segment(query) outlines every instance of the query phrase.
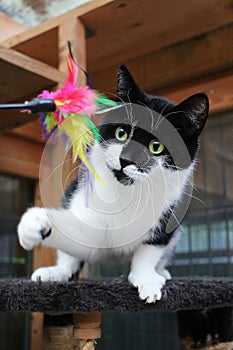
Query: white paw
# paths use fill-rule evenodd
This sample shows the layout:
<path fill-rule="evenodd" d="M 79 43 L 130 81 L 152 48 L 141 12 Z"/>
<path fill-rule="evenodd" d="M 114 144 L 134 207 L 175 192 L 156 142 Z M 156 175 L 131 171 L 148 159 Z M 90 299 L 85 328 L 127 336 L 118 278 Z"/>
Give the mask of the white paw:
<path fill-rule="evenodd" d="M 51 224 L 49 219 L 44 208 L 38 208 L 34 207 L 27 210 L 23 215 L 19 223 L 17 228 L 19 240 L 22 247 L 27 250 L 31 250 L 36 246 L 41 243 L 41 242 L 49 233 L 51 229 Z"/>
<path fill-rule="evenodd" d="M 138 288 L 139 295 L 140 299 L 145 300 L 147 304 L 148 303 L 153 303 L 157 300 L 160 300 L 162 295 L 161 290 L 165 283 L 165 277 L 160 275 L 153 270 L 153 271 L 148 272 L 140 273 L 136 271 L 131 271 L 128 278 L 129 280 L 133 285 L 133 286 Z"/>
<path fill-rule="evenodd" d="M 64 272 L 60 267 L 56 266 L 50 266 L 48 267 L 43 267 L 36 270 L 34 272 L 31 277 L 31 278 L 33 281 L 37 281 L 48 282 L 46 281 L 53 282 L 64 282 L 68 281 L 71 276 L 69 272 L 64 270 Z"/>

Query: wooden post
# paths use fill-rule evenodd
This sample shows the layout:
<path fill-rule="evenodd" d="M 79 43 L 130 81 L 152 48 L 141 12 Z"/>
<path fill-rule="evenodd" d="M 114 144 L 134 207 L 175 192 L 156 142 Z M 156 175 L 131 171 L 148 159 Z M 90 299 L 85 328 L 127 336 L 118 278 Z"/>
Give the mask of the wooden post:
<path fill-rule="evenodd" d="M 45 327 L 44 330 L 43 345 L 43 349 L 50 350 L 74 350 L 78 349 L 77 345 L 75 344 L 75 340 L 73 337 L 73 326 L 68 326 L 58 327 L 54 326 L 56 327 Z"/>
<path fill-rule="evenodd" d="M 67 37 L 71 41 L 72 49 L 74 57 L 76 58 L 80 66 L 84 69 L 86 69 L 86 46 L 85 29 L 83 25 L 80 20 L 75 18 L 63 24 L 60 28 L 59 34 L 60 50 L 60 62 L 61 66 L 60 69 L 64 70 L 64 64 L 66 68 L 66 62 L 64 62 L 64 52 L 67 52 Z M 74 322 L 74 339 L 76 339 L 78 343 L 79 350 L 94 350 L 95 340 L 101 338 L 101 330 L 100 326 L 101 322 L 101 313 L 80 313 L 74 314 L 73 318 Z M 78 85 L 81 86 L 86 84 L 86 77 L 83 72 L 79 69 L 78 81 Z M 81 274 L 83 278 L 83 273 L 81 273 Z M 72 34 L 77 33 L 74 35 Z"/>
<path fill-rule="evenodd" d="M 43 349 L 43 327 L 44 317 L 43 313 L 37 312 L 32 313 L 31 322 L 31 349 L 35 350 L 39 350 Z M 45 247 L 40 245 L 34 249 L 33 256 L 33 271 L 38 268 L 44 266 L 49 266 L 54 264 L 55 258 L 55 252 L 53 249 Z M 40 194 L 39 187 L 39 181 L 37 181 L 35 189 L 35 206 L 43 206 Z"/>
<path fill-rule="evenodd" d="M 79 65 L 85 68 L 86 64 L 86 59 L 85 30 L 78 18 L 71 18 L 62 23 L 58 28 L 58 44 L 59 66 L 59 70 L 67 74 L 67 66 L 66 59 L 68 50 L 67 41 L 71 41 L 73 53 L 76 58 L 78 56 Z M 36 185 L 35 202 L 35 206 L 52 206 L 57 207 L 60 205 L 60 201 L 63 195 L 62 188 L 58 186 L 58 183 L 63 183 L 63 185 L 72 180 L 72 176 L 70 174 L 73 168 L 72 161 L 63 163 L 62 168 L 57 171 L 57 175 L 53 176 L 53 181 L 50 181 L 47 187 L 46 194 L 46 203 L 43 203 L 43 198 L 41 198 L 39 186 L 39 181 Z M 43 346 L 50 349 L 52 345 L 52 341 L 51 337 L 56 334 L 51 327 L 46 328 L 44 345 L 42 345 L 42 330 L 44 317 L 42 313 L 32 313 L 31 334 L 31 348 L 34 350 L 41 350 Z M 41 246 L 35 248 L 33 262 L 33 270 L 39 267 L 52 265 L 54 264 L 56 255 L 55 250 Z M 44 182 L 62 160 L 60 159 L 64 145 L 59 143 L 52 151 L 52 152 L 47 169 L 42 169 L 42 179 L 39 180 Z M 79 85 L 85 85 L 85 75 L 80 71 L 79 74 Z M 67 339 L 69 332 L 64 335 Z M 59 334 L 62 338 L 62 329 Z M 57 343 L 56 336 L 53 340 Z M 56 327 L 57 331 L 59 327 Z"/>
<path fill-rule="evenodd" d="M 101 337 L 101 313 L 97 312 L 90 312 L 88 313 L 79 313 L 75 314 L 73 318 L 74 320 L 74 338 L 78 340 L 79 350 L 94 350 L 95 348 L 96 339 L 102 338 Z"/>

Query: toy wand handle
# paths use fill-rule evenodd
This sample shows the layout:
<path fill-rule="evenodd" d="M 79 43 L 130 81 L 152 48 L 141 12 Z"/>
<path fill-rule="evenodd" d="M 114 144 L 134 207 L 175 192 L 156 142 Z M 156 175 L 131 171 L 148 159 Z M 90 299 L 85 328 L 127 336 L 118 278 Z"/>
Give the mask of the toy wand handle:
<path fill-rule="evenodd" d="M 33 113 L 53 112 L 56 108 L 56 106 L 54 100 L 50 99 L 42 98 L 35 98 L 30 101 L 26 101 L 25 103 L 9 104 L 0 104 L 0 110 L 10 109 L 15 109 L 28 110 L 32 112 Z"/>

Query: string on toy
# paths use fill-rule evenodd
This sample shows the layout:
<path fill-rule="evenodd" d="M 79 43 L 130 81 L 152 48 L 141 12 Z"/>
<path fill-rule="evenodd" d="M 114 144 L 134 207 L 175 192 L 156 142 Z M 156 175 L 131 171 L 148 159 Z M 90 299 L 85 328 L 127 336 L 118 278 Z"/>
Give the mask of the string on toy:
<path fill-rule="evenodd" d="M 90 74 L 84 69 L 80 66 L 74 57 L 72 50 L 72 46 L 70 41 L 67 42 L 68 48 L 68 50 L 71 57 L 73 61 L 84 74 L 86 77 L 88 86 L 92 89 L 94 89 L 92 80 Z"/>

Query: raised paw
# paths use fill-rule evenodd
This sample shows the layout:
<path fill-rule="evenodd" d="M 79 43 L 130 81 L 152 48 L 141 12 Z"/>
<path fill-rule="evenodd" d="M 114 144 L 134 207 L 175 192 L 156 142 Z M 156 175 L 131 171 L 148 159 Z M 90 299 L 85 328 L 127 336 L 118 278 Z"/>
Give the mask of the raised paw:
<path fill-rule="evenodd" d="M 34 207 L 27 210 L 23 215 L 18 225 L 17 231 L 18 231 L 19 242 L 24 249 L 29 250 L 33 249 L 36 246 L 41 243 L 42 240 L 47 237 L 51 232 L 51 224 L 49 219 L 44 208 L 38 208 Z"/>
<path fill-rule="evenodd" d="M 128 278 L 129 280 L 133 285 L 133 286 L 138 288 L 139 295 L 140 299 L 145 300 L 146 303 L 153 303 L 157 301 L 158 300 L 160 300 L 162 295 L 161 290 L 164 285 L 166 280 L 165 278 L 154 271 L 141 273 L 135 271 L 131 271 Z"/>

